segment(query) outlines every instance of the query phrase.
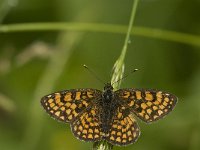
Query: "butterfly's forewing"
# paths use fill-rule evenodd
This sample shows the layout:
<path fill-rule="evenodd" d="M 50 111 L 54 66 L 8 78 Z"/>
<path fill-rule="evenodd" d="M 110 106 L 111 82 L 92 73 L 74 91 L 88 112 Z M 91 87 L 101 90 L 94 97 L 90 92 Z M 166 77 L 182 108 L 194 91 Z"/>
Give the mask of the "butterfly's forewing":
<path fill-rule="evenodd" d="M 65 122 L 69 122 L 73 120 L 91 104 L 94 99 L 100 96 L 101 96 L 101 91 L 93 89 L 75 89 L 71 90 L 67 90 L 53 93 L 45 96 L 41 99 L 41 103 L 44 108 L 49 115 L 50 113 L 50 116 L 58 120 Z"/>
<path fill-rule="evenodd" d="M 111 127 L 109 134 L 109 135 L 106 140 L 112 144 L 115 145 L 124 146 L 135 142 L 138 138 L 140 134 L 139 126 L 138 126 L 136 121 L 130 113 L 130 112 L 129 108 L 123 107 L 125 106 L 120 106 L 117 110 L 112 122 Z"/>
<path fill-rule="evenodd" d="M 177 97 L 172 94 L 165 92 L 157 90 L 145 89 L 133 89 L 129 88 L 131 89 L 121 89 L 115 92 L 115 97 L 120 100 L 123 104 L 130 108 L 131 111 L 137 116 L 144 121 L 148 123 L 149 123 L 162 118 L 172 111 L 175 106 L 177 102 Z"/>

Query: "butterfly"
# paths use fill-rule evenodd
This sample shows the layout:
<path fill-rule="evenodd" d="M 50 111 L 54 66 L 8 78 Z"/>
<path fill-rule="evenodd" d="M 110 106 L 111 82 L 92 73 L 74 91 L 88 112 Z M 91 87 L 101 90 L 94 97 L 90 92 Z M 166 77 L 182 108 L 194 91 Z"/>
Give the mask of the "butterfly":
<path fill-rule="evenodd" d="M 95 142 L 105 140 L 113 145 L 124 146 L 134 143 L 139 138 L 140 134 L 140 129 L 136 121 L 135 116 L 147 123 L 153 122 L 162 118 L 172 111 L 175 106 L 177 102 L 177 97 L 172 94 L 158 90 L 148 89 L 141 89 L 129 88 L 121 89 L 114 91 L 113 87 L 110 83 L 106 83 L 104 87 L 103 91 L 98 90 L 89 88 L 79 89 L 74 89 L 61 91 L 50 94 L 42 97 L 41 102 L 42 106 L 51 117 L 56 119 L 62 122 L 69 123 L 72 131 L 75 137 L 81 140 L 86 141 Z"/>

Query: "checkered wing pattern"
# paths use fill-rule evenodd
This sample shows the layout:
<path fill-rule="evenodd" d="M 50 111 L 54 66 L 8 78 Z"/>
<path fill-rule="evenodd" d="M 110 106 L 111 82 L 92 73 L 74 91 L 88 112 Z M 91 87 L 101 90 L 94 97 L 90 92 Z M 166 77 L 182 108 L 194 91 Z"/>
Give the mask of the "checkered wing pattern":
<path fill-rule="evenodd" d="M 45 96 L 41 99 L 41 103 L 44 108 L 49 115 L 54 118 L 61 121 L 66 122 L 70 122 L 78 117 L 79 114 L 85 111 L 88 106 L 91 105 L 92 101 L 101 95 L 102 92 L 98 90 L 92 89 L 75 89 L 71 90 L 67 90 L 53 93 Z"/>
<path fill-rule="evenodd" d="M 71 123 L 71 129 L 73 133 L 78 139 L 86 141 L 90 141 L 95 142 L 101 140 L 102 136 L 101 127 L 100 129 L 100 124 L 99 111 L 95 104 L 94 106 L 86 109 L 88 110 L 80 114 L 78 118 L 72 122 Z"/>
<path fill-rule="evenodd" d="M 107 137 L 107 141 L 114 145 L 124 146 L 130 144 L 134 143 L 138 138 L 140 134 L 139 126 L 138 126 L 136 121 L 130 113 L 129 108 L 125 108 L 124 106 L 117 108 L 117 112 L 113 119 L 111 126 L 110 133 L 109 131 L 109 136 Z"/>
<path fill-rule="evenodd" d="M 117 91 L 116 90 L 115 94 L 118 99 L 125 105 L 130 108 L 131 112 L 132 112 L 136 115 L 142 120 L 148 123 L 158 120 L 162 118 L 172 111 L 177 102 L 177 97 L 167 92 L 159 91 L 160 90 L 142 89 L 121 89 Z"/>

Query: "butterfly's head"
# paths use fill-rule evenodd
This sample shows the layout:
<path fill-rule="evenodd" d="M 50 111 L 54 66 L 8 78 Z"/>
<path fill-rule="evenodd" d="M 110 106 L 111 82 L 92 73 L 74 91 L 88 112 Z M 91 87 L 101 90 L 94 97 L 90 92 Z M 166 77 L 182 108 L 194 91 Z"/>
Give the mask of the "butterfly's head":
<path fill-rule="evenodd" d="M 103 98 L 104 102 L 110 102 L 113 98 L 113 87 L 112 87 L 111 83 L 107 83 L 106 85 L 105 83 L 103 94 Z"/>
<path fill-rule="evenodd" d="M 106 83 L 104 87 L 104 91 L 113 91 L 113 85 L 112 87 L 111 83 Z"/>

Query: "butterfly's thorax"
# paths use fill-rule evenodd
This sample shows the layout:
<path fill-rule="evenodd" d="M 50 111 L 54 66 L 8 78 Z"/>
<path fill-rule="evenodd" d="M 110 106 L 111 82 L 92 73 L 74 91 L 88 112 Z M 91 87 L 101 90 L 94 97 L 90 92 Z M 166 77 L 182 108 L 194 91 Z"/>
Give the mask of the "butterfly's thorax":
<path fill-rule="evenodd" d="M 109 84 L 107 84 L 104 88 L 104 90 L 102 94 L 101 105 L 101 114 L 100 118 L 102 123 L 102 130 L 104 134 L 105 132 L 105 134 L 109 132 L 110 126 L 112 120 L 112 116 L 113 117 L 116 110 L 116 103 L 114 97 L 113 87 Z"/>

